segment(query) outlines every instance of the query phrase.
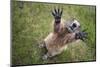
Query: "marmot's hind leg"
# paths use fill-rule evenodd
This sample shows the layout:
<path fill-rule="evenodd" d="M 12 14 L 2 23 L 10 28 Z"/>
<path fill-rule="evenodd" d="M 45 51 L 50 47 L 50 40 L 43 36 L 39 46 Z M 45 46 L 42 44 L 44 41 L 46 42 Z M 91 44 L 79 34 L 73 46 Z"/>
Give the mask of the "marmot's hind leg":
<path fill-rule="evenodd" d="M 61 53 L 61 51 L 57 51 L 49 52 L 47 51 L 46 55 L 45 53 L 44 56 L 41 58 L 44 60 L 48 60 L 46 59 L 51 58 Z"/>

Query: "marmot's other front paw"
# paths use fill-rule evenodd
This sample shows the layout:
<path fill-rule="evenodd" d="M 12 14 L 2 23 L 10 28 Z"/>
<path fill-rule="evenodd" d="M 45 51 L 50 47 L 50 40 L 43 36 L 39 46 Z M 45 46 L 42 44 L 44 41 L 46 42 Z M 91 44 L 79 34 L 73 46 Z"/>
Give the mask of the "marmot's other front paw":
<path fill-rule="evenodd" d="M 80 39 L 84 41 L 87 37 L 87 32 L 83 31 L 81 31 L 75 34 L 77 35 L 75 37 L 76 39 Z"/>

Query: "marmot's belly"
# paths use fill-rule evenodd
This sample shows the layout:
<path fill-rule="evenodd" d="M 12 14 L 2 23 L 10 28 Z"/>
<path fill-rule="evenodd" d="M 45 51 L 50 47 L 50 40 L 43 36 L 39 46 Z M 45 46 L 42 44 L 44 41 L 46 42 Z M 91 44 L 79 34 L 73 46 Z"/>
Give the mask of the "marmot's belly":
<path fill-rule="evenodd" d="M 65 38 L 63 37 L 59 37 L 55 34 L 51 33 L 45 38 L 46 47 L 49 52 L 59 52 L 63 51 L 64 48 L 65 50 L 66 46 L 67 46 L 65 42 Z"/>

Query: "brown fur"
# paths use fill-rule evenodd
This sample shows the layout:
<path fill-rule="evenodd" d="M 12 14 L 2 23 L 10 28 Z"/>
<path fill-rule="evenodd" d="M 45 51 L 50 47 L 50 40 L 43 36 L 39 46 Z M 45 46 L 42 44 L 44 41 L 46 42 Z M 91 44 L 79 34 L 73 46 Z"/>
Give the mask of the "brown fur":
<path fill-rule="evenodd" d="M 61 53 L 66 47 L 68 43 L 69 43 L 75 40 L 75 33 L 69 33 L 66 27 L 65 28 L 64 20 L 60 20 L 62 21 L 58 24 L 54 23 L 53 26 L 54 24 L 54 31 L 49 34 L 44 40 L 45 44 L 43 44 L 46 48 L 48 51 L 46 55 L 44 55 L 44 59 L 50 57 L 54 56 Z"/>

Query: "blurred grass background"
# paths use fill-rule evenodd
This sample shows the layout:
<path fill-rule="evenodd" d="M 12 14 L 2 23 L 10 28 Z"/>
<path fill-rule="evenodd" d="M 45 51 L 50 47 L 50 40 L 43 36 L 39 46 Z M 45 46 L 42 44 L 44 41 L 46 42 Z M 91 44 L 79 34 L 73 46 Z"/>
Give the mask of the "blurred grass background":
<path fill-rule="evenodd" d="M 43 3 L 29 2 L 13 1 L 12 4 L 12 19 L 11 25 L 12 24 L 12 58 L 12 64 L 17 65 L 37 64 L 55 63 L 64 62 L 69 62 L 86 61 L 91 61 L 96 60 L 96 27 L 96 7 L 94 6 L 87 6 L 75 5 L 57 4 Z M 78 42 L 71 43 L 65 51 L 59 55 L 54 57 L 55 58 L 44 61 L 41 59 L 43 51 L 43 50 L 38 47 L 40 41 L 44 39 L 52 30 L 52 23 L 51 23 L 54 18 L 52 17 L 51 10 L 52 10 L 56 7 L 63 7 L 63 14 L 62 18 L 66 20 L 67 20 L 72 17 L 73 17 L 77 18 L 80 22 L 81 25 L 83 29 L 86 28 L 89 35 L 88 34 L 88 39 L 85 43 L 81 41 L 77 43 Z"/>

